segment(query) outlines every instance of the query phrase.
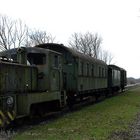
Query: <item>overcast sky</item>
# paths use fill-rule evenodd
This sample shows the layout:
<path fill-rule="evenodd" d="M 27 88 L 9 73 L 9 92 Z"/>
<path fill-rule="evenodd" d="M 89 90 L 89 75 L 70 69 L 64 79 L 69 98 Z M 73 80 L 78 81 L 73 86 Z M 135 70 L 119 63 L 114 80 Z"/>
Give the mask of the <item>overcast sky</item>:
<path fill-rule="evenodd" d="M 114 57 L 114 61 L 116 65 L 120 66 L 126 69 L 128 77 L 140 78 L 140 0 L 0 0 L 0 14 L 5 14 L 10 17 L 14 19 L 20 18 L 23 21 L 31 28 L 37 28 L 35 29 L 45 30 L 50 33 L 54 36 L 56 36 L 56 40 L 66 45 L 71 35 L 75 32 L 80 32 L 84 33 L 88 31 L 93 33 L 97 33 L 101 35 L 103 39 L 102 47 L 105 49 L 110 51 Z"/>

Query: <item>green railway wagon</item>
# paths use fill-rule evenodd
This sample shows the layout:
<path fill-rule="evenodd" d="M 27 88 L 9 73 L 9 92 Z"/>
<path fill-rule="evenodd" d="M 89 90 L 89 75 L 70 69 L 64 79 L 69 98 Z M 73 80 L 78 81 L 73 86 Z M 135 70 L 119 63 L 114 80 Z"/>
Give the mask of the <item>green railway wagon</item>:
<path fill-rule="evenodd" d="M 121 68 L 115 65 L 108 65 L 108 87 L 112 93 L 112 91 L 117 91 L 121 89 Z"/>
<path fill-rule="evenodd" d="M 102 93 L 100 92 L 105 93 L 107 90 L 107 74 L 108 76 L 107 70 L 108 72 L 107 64 L 104 62 L 100 60 L 95 59 L 87 55 L 85 55 L 70 48 L 65 47 L 64 45 L 60 44 L 48 43 L 50 44 L 42 44 L 35 47 L 39 48 L 43 48 L 48 49 L 55 51 L 56 51 L 62 54 L 63 64 L 62 68 L 63 82 L 63 88 L 66 92 L 67 93 L 68 101 L 69 103 L 69 99 L 73 104 L 73 100 L 91 95 L 92 96 L 94 96 L 95 94 Z"/>

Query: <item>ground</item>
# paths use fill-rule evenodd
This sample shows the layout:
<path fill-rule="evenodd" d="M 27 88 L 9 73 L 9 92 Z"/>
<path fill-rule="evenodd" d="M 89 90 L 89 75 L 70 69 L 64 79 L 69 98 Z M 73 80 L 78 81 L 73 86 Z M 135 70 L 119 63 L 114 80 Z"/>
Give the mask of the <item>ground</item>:
<path fill-rule="evenodd" d="M 124 92 L 116 96 L 111 97 L 99 103 L 98 103 L 80 108 L 78 110 L 61 115 L 52 121 L 48 122 L 48 121 L 43 122 L 37 125 L 29 126 L 25 129 L 21 131 L 17 131 L 11 138 L 13 139 L 11 140 L 140 140 L 140 88 L 137 88 L 132 90 Z"/>

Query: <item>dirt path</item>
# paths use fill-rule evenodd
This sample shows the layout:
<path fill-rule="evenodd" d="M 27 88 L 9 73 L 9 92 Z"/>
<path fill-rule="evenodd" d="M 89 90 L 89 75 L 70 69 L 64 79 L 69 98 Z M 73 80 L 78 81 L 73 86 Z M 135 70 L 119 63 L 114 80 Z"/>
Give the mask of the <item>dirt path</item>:
<path fill-rule="evenodd" d="M 131 140 L 140 140 L 140 114 L 139 114 L 136 121 L 135 122 L 132 127 L 132 133 L 131 131 L 132 135 L 131 133 L 132 137 Z"/>
<path fill-rule="evenodd" d="M 139 114 L 136 119 L 133 123 L 134 124 L 130 125 L 130 130 L 128 131 L 123 131 L 113 132 L 108 139 L 109 140 L 140 140 L 140 114 Z"/>

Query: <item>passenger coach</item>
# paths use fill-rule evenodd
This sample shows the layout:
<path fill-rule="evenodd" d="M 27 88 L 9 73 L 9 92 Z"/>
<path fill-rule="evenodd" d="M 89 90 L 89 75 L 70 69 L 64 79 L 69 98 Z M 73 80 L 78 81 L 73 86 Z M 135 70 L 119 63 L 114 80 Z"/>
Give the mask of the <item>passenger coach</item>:
<path fill-rule="evenodd" d="M 39 48 L 43 48 L 46 49 L 53 50 L 62 54 L 63 57 L 61 58 L 63 59 L 62 66 L 63 86 L 63 90 L 66 91 L 66 96 L 67 94 L 69 104 L 72 104 L 74 101 L 75 100 L 79 98 L 81 99 L 87 96 L 95 96 L 101 94 L 105 94 L 107 91 L 107 78 L 108 72 L 107 74 L 108 68 L 108 67 L 106 63 L 100 60 L 98 60 L 89 56 L 76 51 L 70 48 L 68 48 L 61 44 L 42 44 L 35 47 Z"/>

